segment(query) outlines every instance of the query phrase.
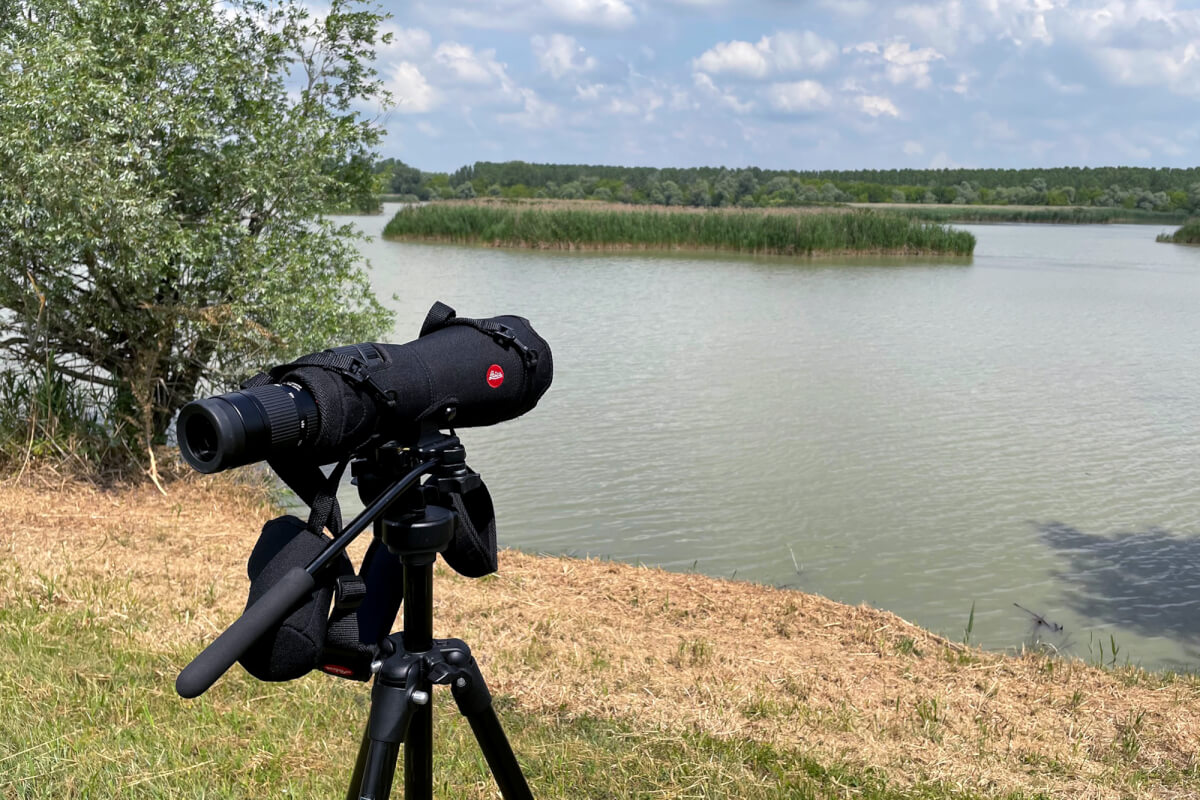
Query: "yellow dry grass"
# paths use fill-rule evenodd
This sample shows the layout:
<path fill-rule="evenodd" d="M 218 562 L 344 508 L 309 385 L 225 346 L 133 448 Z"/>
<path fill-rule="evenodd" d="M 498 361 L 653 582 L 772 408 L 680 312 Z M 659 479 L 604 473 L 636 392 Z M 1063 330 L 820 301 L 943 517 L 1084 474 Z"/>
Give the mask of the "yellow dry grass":
<path fill-rule="evenodd" d="M 1061 798 L 1196 797 L 1200 742 L 1200 685 L 1196 681 L 1108 671 L 1037 655 L 1010 657 L 964 648 L 877 609 L 841 605 L 816 595 L 600 561 L 541 557 L 505 551 L 498 576 L 471 581 L 440 567 L 435 589 L 436 635 L 463 637 L 473 646 L 495 690 L 529 713 L 612 717 L 640 726 L 750 738 L 810 751 L 816 758 L 881 768 L 896 785 L 936 779 L 986 795 L 1022 790 Z M 19 592 L 39 592 L 53 582 L 57 604 L 100 604 L 96 587 L 118 583 L 124 589 L 95 612 L 143 619 L 140 647 L 194 652 L 233 620 L 245 602 L 245 561 L 262 521 L 273 514 L 263 490 L 224 478 L 173 482 L 166 497 L 148 485 L 105 490 L 78 483 L 3 487 L 0 539 L 0 606 Z"/>

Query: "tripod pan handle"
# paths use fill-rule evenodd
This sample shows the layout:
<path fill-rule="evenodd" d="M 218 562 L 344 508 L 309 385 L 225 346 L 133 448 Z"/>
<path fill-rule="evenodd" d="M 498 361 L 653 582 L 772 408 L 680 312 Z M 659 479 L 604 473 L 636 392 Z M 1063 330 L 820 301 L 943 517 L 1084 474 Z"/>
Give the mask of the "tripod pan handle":
<path fill-rule="evenodd" d="M 179 675 L 176 682 L 176 690 L 182 698 L 196 698 L 214 684 L 254 642 L 286 616 L 299 602 L 310 594 L 316 585 L 315 579 L 303 567 L 294 567 L 227 629 L 195 658 Z"/>

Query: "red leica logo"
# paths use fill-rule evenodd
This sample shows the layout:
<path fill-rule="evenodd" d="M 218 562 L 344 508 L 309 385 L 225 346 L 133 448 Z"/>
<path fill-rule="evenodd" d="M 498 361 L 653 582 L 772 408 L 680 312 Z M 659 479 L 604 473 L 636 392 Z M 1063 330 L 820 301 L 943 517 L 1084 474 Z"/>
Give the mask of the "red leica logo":
<path fill-rule="evenodd" d="M 322 666 L 322 670 L 328 673 L 344 677 L 348 677 L 353 676 L 354 673 L 352 669 L 340 665 L 332 664 L 327 664 Z"/>
<path fill-rule="evenodd" d="M 504 382 L 504 373 L 502 368 L 498 365 L 493 364 L 488 369 L 486 381 L 491 388 L 498 388 Z"/>

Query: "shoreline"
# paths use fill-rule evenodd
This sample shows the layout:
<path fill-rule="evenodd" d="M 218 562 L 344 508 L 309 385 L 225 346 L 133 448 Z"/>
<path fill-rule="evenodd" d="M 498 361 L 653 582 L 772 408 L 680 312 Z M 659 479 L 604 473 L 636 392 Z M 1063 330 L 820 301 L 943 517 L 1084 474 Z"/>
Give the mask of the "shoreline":
<path fill-rule="evenodd" d="M 741 742 L 882 776 L 887 787 L 957 787 L 981 798 L 1040 791 L 1062 796 L 1169 798 L 1200 791 L 1200 678 L 1126 668 L 1103 669 L 1038 653 L 1015 656 L 984 652 L 940 637 L 883 610 L 846 605 L 798 591 L 603 561 L 537 556 L 504 549 L 498 575 L 469 581 L 439 565 L 435 587 L 435 634 L 462 637 L 477 651 L 495 694 L 515 713 L 573 724 L 605 719 L 637 735 L 705 736 L 724 742 Z M 159 691 L 168 693 L 172 672 L 240 614 L 246 591 L 245 563 L 263 520 L 275 514 L 264 486 L 248 486 L 224 476 L 169 483 L 166 497 L 149 485 L 103 490 L 66 480 L 48 487 L 6 486 L 9 527 L 0 541 L 6 555 L 0 588 L 0 613 L 7 613 L 30 597 L 47 597 L 43 615 L 124 615 L 116 646 L 148 651 L 162 664 Z M 172 697 L 163 700 L 185 720 L 195 710 Z M 304 685 L 317 686 L 334 679 L 310 675 Z M 285 685 L 269 691 L 286 695 L 301 688 Z M 266 686 L 249 682 L 247 690 L 261 695 Z M 360 540 L 352 554 L 357 562 L 366 543 Z M 120 609 L 107 596 L 117 586 Z M 948 790 L 922 797 L 959 797 Z"/>
<path fill-rule="evenodd" d="M 633 243 L 598 244 L 569 242 L 460 241 L 448 236 L 394 236 L 382 235 L 380 239 L 400 243 L 414 243 L 477 247 L 491 249 L 512 249 L 554 252 L 605 253 L 637 252 L 658 253 L 739 255 L 756 257 L 801 258 L 822 258 L 874 256 L 886 256 L 903 257 L 913 256 L 958 259 L 971 258 L 960 254 L 918 249 L 889 249 L 885 248 L 846 250 L 815 250 L 803 252 L 781 252 L 766 250 L 740 250 L 729 248 L 680 245 L 648 245 Z"/>

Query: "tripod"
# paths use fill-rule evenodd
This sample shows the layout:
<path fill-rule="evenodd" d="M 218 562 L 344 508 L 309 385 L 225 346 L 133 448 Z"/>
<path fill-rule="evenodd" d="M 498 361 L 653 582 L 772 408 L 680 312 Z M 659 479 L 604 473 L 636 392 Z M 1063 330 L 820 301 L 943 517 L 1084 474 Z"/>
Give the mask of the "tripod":
<path fill-rule="evenodd" d="M 425 504 L 417 492 L 409 492 L 383 514 L 376 524 L 376 537 L 401 561 L 403 576 L 403 632 L 386 637 L 380 645 L 380 659 L 370 665 L 375 675 L 370 712 L 346 800 L 388 800 L 401 743 L 404 747 L 404 800 L 419 800 L 432 797 L 432 685 L 449 685 L 460 713 L 466 718 L 505 800 L 531 800 L 532 795 L 496 715 L 486 683 L 467 644 L 460 639 L 433 639 L 432 629 L 433 567 L 437 554 L 446 550 L 454 534 L 457 513 L 442 506 Z M 431 477 L 443 490 L 451 486 L 465 492 L 479 476 L 465 469 L 463 448 L 457 442 L 440 450 L 439 465 Z M 377 479 L 370 464 L 363 462 L 363 469 L 355 470 L 364 496 Z"/>
<path fill-rule="evenodd" d="M 375 676 L 369 715 L 346 798 L 350 800 L 389 800 L 401 744 L 404 751 L 404 800 L 429 800 L 432 796 L 432 686 L 449 684 L 459 710 L 467 720 L 505 800 L 532 800 L 532 795 L 495 712 L 487 685 L 467 644 L 460 639 L 433 639 L 433 566 L 438 554 L 447 551 L 459 523 L 457 512 L 440 504 L 439 499 L 480 486 L 481 478 L 465 466 L 465 451 L 456 436 L 434 433 L 410 448 L 391 444 L 376 448 L 369 457 L 354 460 L 354 474 L 367 507 L 305 568 L 294 567 L 182 671 L 175 685 L 181 697 L 196 697 L 210 687 L 259 637 L 277 625 L 317 586 L 316 575 L 369 525 L 378 541 L 400 560 L 403 582 L 403 631 L 380 639 L 369 671 Z M 369 594 L 371 629 L 385 635 L 394 623 L 399 598 L 389 585 Z M 418 483 L 426 473 L 431 477 L 423 486 Z M 353 670 L 334 673 L 349 677 Z"/>

